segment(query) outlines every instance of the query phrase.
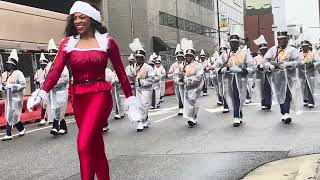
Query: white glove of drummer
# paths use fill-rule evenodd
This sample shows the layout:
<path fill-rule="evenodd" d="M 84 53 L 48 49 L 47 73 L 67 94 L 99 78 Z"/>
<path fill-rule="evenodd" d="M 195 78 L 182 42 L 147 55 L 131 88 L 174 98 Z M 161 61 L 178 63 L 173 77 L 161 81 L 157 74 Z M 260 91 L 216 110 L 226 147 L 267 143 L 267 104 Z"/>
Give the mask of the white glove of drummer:
<path fill-rule="evenodd" d="M 128 117 L 131 122 L 137 122 L 142 120 L 142 107 L 141 103 L 140 103 L 138 98 L 134 96 L 130 96 L 130 97 L 125 99 L 125 106 L 128 110 L 127 115 L 128 113 Z"/>

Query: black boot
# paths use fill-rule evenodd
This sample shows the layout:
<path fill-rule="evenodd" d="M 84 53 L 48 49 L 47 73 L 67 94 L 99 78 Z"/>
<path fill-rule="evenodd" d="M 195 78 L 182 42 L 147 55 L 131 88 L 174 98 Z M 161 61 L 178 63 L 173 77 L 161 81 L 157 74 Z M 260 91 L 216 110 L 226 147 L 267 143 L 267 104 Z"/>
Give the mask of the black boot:
<path fill-rule="evenodd" d="M 67 125 L 65 120 L 63 118 L 60 122 L 60 127 L 59 134 L 67 134 Z"/>
<path fill-rule="evenodd" d="M 59 121 L 55 119 L 54 118 L 53 125 L 53 126 L 50 132 L 51 134 L 55 136 L 59 135 Z"/>

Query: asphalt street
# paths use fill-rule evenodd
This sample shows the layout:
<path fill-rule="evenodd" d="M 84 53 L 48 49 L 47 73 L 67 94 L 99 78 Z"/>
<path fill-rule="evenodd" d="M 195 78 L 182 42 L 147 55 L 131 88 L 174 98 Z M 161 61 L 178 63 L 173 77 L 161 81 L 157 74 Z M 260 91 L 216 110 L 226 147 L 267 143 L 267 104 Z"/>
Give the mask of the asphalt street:
<path fill-rule="evenodd" d="M 107 154 L 110 164 L 111 179 L 116 180 L 210 180 L 237 180 L 259 166 L 268 162 L 289 157 L 320 152 L 320 131 L 319 108 L 311 109 L 302 109 L 302 113 L 293 117 L 293 123 L 289 125 L 282 124 L 278 105 L 274 105 L 271 112 L 264 112 L 260 110 L 260 104 L 256 101 L 244 107 L 244 124 L 237 129 L 232 126 L 232 113 L 222 115 L 222 109 L 216 105 L 216 96 L 211 89 L 208 96 L 200 98 L 200 109 L 198 117 L 199 123 L 196 128 L 189 128 L 186 121 L 181 117 L 176 116 L 178 110 L 176 101 L 174 96 L 165 98 L 165 102 L 161 104 L 161 109 L 151 110 L 149 116 L 152 123 L 150 128 L 141 133 L 137 133 L 134 126 L 127 118 L 120 120 L 110 120 L 110 131 L 104 135 Z M 40 128 L 35 124 L 26 125 L 28 133 L 23 137 L 7 142 L 0 142 L 0 180 L 58 180 L 62 179 L 73 180 L 80 179 L 79 172 L 79 165 L 76 146 L 77 128 L 74 120 L 71 116 L 68 120 L 69 133 L 63 136 L 55 137 L 49 134 L 50 126 Z M 4 130 L 0 130 L 0 137 L 4 136 Z"/>

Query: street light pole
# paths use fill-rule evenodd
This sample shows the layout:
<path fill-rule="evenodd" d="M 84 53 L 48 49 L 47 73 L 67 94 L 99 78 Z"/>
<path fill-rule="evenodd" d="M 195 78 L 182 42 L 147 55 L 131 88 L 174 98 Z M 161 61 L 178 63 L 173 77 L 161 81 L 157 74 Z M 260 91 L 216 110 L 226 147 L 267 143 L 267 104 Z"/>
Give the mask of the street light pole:
<path fill-rule="evenodd" d="M 318 0 L 319 12 L 319 27 L 320 25 L 320 0 Z"/>
<path fill-rule="evenodd" d="M 219 0 L 216 0 L 217 10 L 217 18 L 218 30 L 218 34 L 219 48 L 221 44 L 220 27 L 220 20 L 219 5 Z"/>
<path fill-rule="evenodd" d="M 131 37 L 133 40 L 134 36 L 134 26 L 133 17 L 133 13 L 132 0 L 129 1 L 130 5 L 130 19 L 131 23 L 130 21 L 131 25 Z"/>
<path fill-rule="evenodd" d="M 178 5 L 178 0 L 176 0 L 176 15 L 177 19 L 176 19 L 177 33 L 177 44 L 181 43 L 180 42 L 180 34 L 179 23 L 178 19 L 179 20 Z"/>

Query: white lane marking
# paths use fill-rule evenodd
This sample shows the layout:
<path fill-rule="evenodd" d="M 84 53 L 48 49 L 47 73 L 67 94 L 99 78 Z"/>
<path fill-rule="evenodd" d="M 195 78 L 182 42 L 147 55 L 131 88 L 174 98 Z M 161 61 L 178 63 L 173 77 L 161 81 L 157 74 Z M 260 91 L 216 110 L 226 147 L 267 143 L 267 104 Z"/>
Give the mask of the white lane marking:
<path fill-rule="evenodd" d="M 162 111 L 166 111 L 178 109 L 178 107 L 176 106 L 167 108 L 154 109 L 150 109 L 149 112 L 155 112 Z"/>
<path fill-rule="evenodd" d="M 210 109 L 205 109 L 207 112 L 211 113 L 222 112 L 223 111 L 223 107 L 218 107 L 220 108 Z"/>
<path fill-rule="evenodd" d="M 252 102 L 248 104 L 244 104 L 244 106 L 261 106 L 261 103 L 256 102 Z M 278 105 L 278 103 L 276 102 L 272 102 L 272 105 Z"/>
<path fill-rule="evenodd" d="M 173 114 L 175 115 L 168 116 L 158 120 L 154 121 L 154 123 L 157 123 L 171 118 L 177 116 L 177 114 Z"/>
<path fill-rule="evenodd" d="M 40 131 L 46 129 L 52 128 L 52 126 L 48 126 L 44 127 L 31 130 L 26 130 L 26 133 L 24 134 L 28 134 L 34 132 Z M 74 121 L 76 120 L 72 120 L 65 122 L 68 124 L 76 122 Z M 13 134 L 13 137 L 17 137 L 18 135 L 19 134 L 15 134 L 14 136 Z M 0 136 L 4 135 L 7 133 L 3 133 L 1 134 L 0 135 Z"/>
<path fill-rule="evenodd" d="M 5 133 L 0 133 L 0 136 L 7 134 Z"/>
<path fill-rule="evenodd" d="M 302 111 L 302 113 L 320 113 L 320 111 Z"/>
<path fill-rule="evenodd" d="M 151 116 L 153 116 L 165 114 L 172 112 L 174 110 L 169 110 L 171 111 L 165 111 L 155 112 L 147 113 Z"/>

